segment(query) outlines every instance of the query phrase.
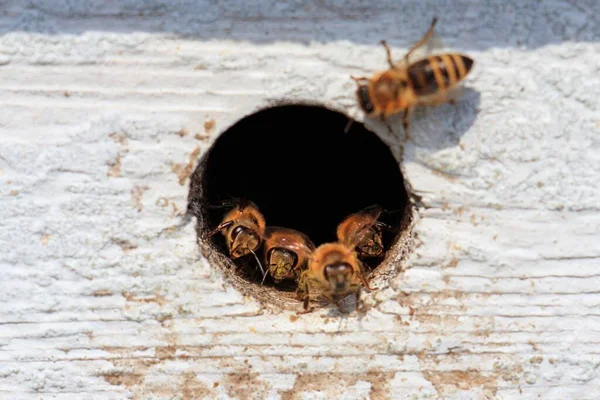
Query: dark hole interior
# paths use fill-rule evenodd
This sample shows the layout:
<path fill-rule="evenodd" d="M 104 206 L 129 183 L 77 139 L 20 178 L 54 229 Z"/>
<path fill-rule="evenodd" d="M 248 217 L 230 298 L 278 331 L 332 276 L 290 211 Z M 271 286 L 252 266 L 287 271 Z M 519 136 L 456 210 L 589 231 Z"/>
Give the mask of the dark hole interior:
<path fill-rule="evenodd" d="M 375 134 L 365 129 L 361 123 L 354 122 L 347 134 L 344 130 L 349 119 L 342 114 L 317 106 L 281 106 L 260 111 L 241 120 L 221 135 L 207 154 L 192 179 L 192 196 L 189 203 L 198 202 L 205 226 L 198 229 L 205 232 L 216 227 L 227 210 L 210 208 L 232 198 L 245 198 L 257 204 L 269 225 L 283 226 L 301 231 L 308 235 L 316 245 L 336 240 L 336 226 L 348 215 L 374 204 L 379 204 L 389 211 L 379 219 L 391 226 L 392 230 L 384 232 L 384 244 L 388 250 L 397 237 L 407 209 L 408 198 L 399 166 L 389 149 Z M 262 277 L 252 256 L 237 262 L 239 272 L 247 281 L 260 282 Z M 215 235 L 212 240 L 219 251 L 228 256 L 223 235 Z M 193 199 L 193 185 L 201 185 L 202 199 Z M 368 262 L 371 269 L 376 267 L 383 259 Z M 294 289 L 279 283 L 277 287 L 283 290 Z M 276 285 L 268 278 L 264 285 Z"/>

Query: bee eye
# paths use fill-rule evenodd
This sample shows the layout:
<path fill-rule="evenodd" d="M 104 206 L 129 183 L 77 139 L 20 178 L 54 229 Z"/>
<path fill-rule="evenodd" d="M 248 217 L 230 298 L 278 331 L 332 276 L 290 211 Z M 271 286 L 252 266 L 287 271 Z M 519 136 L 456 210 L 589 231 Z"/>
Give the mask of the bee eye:
<path fill-rule="evenodd" d="M 331 276 L 340 275 L 344 275 L 351 272 L 352 271 L 352 267 L 347 263 L 338 263 L 334 264 L 331 264 L 326 266 L 324 270 L 324 273 L 325 279 L 329 280 L 330 275 Z"/>
<path fill-rule="evenodd" d="M 234 228 L 231 233 L 231 240 L 235 240 L 240 233 L 247 229 L 246 227 L 242 226 L 238 226 Z"/>
<path fill-rule="evenodd" d="M 359 87 L 358 92 L 359 99 L 361 107 L 362 107 L 365 112 L 369 113 L 373 112 L 374 108 L 372 103 L 371 102 L 369 93 L 367 85 L 363 85 Z"/>

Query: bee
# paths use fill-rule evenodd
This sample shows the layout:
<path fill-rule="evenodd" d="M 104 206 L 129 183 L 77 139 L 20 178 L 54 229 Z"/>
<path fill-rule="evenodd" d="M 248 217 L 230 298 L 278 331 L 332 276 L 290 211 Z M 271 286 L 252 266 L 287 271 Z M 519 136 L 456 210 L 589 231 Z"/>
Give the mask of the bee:
<path fill-rule="evenodd" d="M 321 294 L 326 300 L 339 306 L 339 300 L 351 294 L 355 294 L 357 298 L 357 309 L 362 287 L 372 290 L 365 276 L 363 267 L 354 250 L 341 243 L 326 243 L 317 247 L 310 258 L 307 269 L 303 271 L 299 281 L 298 289 L 303 301 L 304 312 L 310 312 L 309 305 L 311 295 L 316 292 Z"/>
<path fill-rule="evenodd" d="M 218 227 L 209 233 L 207 237 L 211 237 L 221 232 L 225 238 L 228 250 L 232 259 L 234 260 L 252 253 L 256 257 L 255 253 L 261 245 L 265 234 L 265 219 L 255 204 L 251 202 L 241 200 L 233 203 L 234 208 L 225 214 L 221 223 Z M 262 267 L 259 261 L 259 266 L 262 271 Z"/>
<path fill-rule="evenodd" d="M 389 45 L 384 40 L 380 41 L 386 50 L 387 61 L 390 68 L 385 71 L 378 72 L 370 78 L 350 76 L 356 82 L 358 87 L 356 92 L 361 109 L 371 118 L 380 117 L 387 124 L 386 117 L 403 111 L 402 121 L 406 140 L 410 139 L 409 128 L 410 115 L 416 106 L 430 106 L 454 102 L 453 95 L 457 94 L 458 83 L 464 79 L 473 67 L 474 60 L 466 55 L 455 53 L 450 53 L 431 55 L 411 63 L 409 57 L 413 52 L 430 40 L 433 36 L 437 18 L 434 18 L 428 31 L 421 39 L 412 46 L 399 64 L 393 62 Z"/>
<path fill-rule="evenodd" d="M 276 283 L 286 279 L 292 279 L 296 280 L 299 276 L 301 271 L 306 265 L 311 254 L 315 248 L 313 242 L 304 234 L 295 230 L 286 228 L 285 227 L 266 227 L 264 239 L 264 258 L 266 262 L 266 269 Z"/>
<path fill-rule="evenodd" d="M 374 205 L 350 215 L 339 224 L 337 228 L 337 237 L 339 242 L 356 251 L 358 258 L 362 260 L 369 258 L 374 258 L 382 256 L 384 252 L 382 237 L 382 228 L 389 226 L 378 220 L 383 211 L 382 207 L 378 205 Z"/>

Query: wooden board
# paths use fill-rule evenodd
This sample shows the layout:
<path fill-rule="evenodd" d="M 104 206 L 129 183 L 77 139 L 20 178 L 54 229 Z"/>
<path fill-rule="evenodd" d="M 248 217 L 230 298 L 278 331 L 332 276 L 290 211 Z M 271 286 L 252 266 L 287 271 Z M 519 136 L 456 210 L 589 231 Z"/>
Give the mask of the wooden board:
<path fill-rule="evenodd" d="M 83 2 L 0 0 L 0 399 L 387 398 L 493 398 L 594 399 L 600 392 L 600 215 L 599 8 L 596 2 L 437 2 L 382 1 L 375 6 L 359 1 L 263 2 L 258 6 L 202 1 L 172 4 L 157 1 Z M 390 286 L 365 297 L 372 309 L 364 316 L 341 316 L 327 310 L 297 318 L 293 312 L 264 309 L 258 302 L 237 292 L 198 252 L 193 223 L 176 230 L 186 206 L 189 177 L 198 157 L 226 127 L 255 110 L 284 101 L 312 101 L 363 118 L 356 106 L 350 74 L 365 74 L 387 66 L 379 40 L 386 38 L 398 56 L 425 31 L 433 14 L 441 18 L 437 28 L 445 43 L 477 60 L 464 98 L 457 104 L 418 112 L 413 123 L 413 142 L 406 144 L 402 166 L 409 185 L 424 200 L 415 222 L 416 249 Z M 373 121 L 368 125 L 398 152 L 401 127 L 396 123 L 397 138 Z"/>

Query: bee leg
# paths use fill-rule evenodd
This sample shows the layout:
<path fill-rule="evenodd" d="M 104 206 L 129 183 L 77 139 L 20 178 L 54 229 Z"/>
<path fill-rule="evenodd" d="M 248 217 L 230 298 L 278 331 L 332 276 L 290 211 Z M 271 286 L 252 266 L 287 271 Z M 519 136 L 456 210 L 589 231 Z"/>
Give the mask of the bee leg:
<path fill-rule="evenodd" d="M 382 121 L 386 126 L 387 127 L 390 134 L 394 134 L 394 133 L 388 121 L 384 115 L 381 115 L 381 119 Z"/>
<path fill-rule="evenodd" d="M 310 307 L 310 298 L 308 290 L 308 288 L 307 287 L 304 291 L 302 298 L 303 306 L 303 310 L 298 312 L 298 314 L 305 314 L 310 313 L 314 311 L 314 307 Z"/>
<path fill-rule="evenodd" d="M 305 273 L 301 275 L 299 279 L 297 293 L 298 297 L 302 300 L 303 304 L 303 311 L 299 311 L 298 314 L 304 314 L 312 312 L 314 309 L 314 307 L 310 307 L 310 299 L 308 279 Z"/>
<path fill-rule="evenodd" d="M 304 298 L 308 293 L 309 287 L 308 289 L 308 284 L 307 271 L 304 271 L 298 276 L 297 281 L 297 288 L 296 293 L 298 298 L 300 299 L 304 299 Z"/>
<path fill-rule="evenodd" d="M 394 69 L 395 67 L 392 58 L 391 53 L 391 49 L 390 47 L 385 40 L 381 40 L 381 42 L 380 42 L 384 47 L 385 48 L 387 61 L 390 67 L 390 68 Z"/>
<path fill-rule="evenodd" d="M 361 296 L 362 292 L 362 288 L 359 286 L 356 293 L 356 306 L 355 311 L 357 311 L 364 308 L 364 304 L 362 302 Z"/>
<path fill-rule="evenodd" d="M 310 300 L 308 294 L 304 296 L 303 303 L 303 309 L 302 311 L 298 311 L 297 314 L 301 315 L 302 314 L 306 314 L 310 313 L 314 311 L 314 307 L 309 307 Z"/>
<path fill-rule="evenodd" d="M 331 304 L 334 304 L 337 308 L 340 313 L 343 313 L 343 310 L 341 305 L 340 304 L 340 299 L 333 295 L 331 295 L 323 293 L 322 296 L 326 300 Z"/>
<path fill-rule="evenodd" d="M 433 35 L 434 31 L 434 28 L 437 22 L 437 17 L 434 17 L 432 21 L 431 25 L 429 29 L 422 38 L 411 47 L 404 57 L 404 61 L 408 66 L 409 58 L 410 54 L 430 40 Z"/>
<path fill-rule="evenodd" d="M 354 119 L 350 117 L 349 116 L 348 122 L 345 127 L 344 129 L 344 133 L 347 134 L 354 121 Z"/>
<path fill-rule="evenodd" d="M 358 84 L 356 85 L 360 85 L 360 82 L 367 81 L 370 79 L 368 78 L 363 76 L 357 77 L 353 75 L 350 75 L 351 79 L 352 79 Z"/>
<path fill-rule="evenodd" d="M 362 282 L 366 289 L 370 291 L 377 290 L 373 288 L 371 287 L 370 287 L 369 283 L 363 273 L 361 273 L 360 276 Z"/>
<path fill-rule="evenodd" d="M 406 108 L 404 112 L 402 118 L 402 123 L 405 135 L 405 141 L 409 141 L 411 139 L 410 136 L 409 128 L 410 124 L 410 117 L 412 113 L 412 108 Z"/>
<path fill-rule="evenodd" d="M 374 290 L 376 289 L 371 288 L 368 281 L 367 280 L 364 273 L 365 268 L 363 263 L 359 260 L 358 261 L 359 269 L 358 274 L 360 278 L 363 285 L 370 291 Z"/>

